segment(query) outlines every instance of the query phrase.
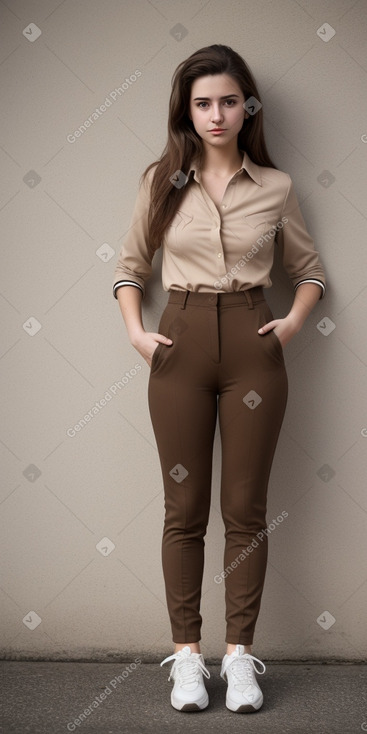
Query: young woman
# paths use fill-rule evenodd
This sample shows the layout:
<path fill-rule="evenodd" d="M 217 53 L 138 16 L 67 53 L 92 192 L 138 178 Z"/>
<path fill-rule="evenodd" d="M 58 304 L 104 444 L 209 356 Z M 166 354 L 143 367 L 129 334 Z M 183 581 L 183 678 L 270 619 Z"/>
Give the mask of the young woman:
<path fill-rule="evenodd" d="M 288 382 L 283 349 L 299 330 L 313 307 L 324 294 L 326 276 L 302 216 L 290 176 L 274 167 L 265 146 L 260 96 L 253 77 L 243 58 L 224 44 L 199 49 L 179 65 L 174 73 L 169 107 L 168 140 L 160 160 L 148 166 L 142 177 L 131 224 L 123 243 L 114 276 L 113 293 L 118 300 L 131 343 L 150 366 L 148 390 L 149 408 L 159 454 L 165 494 L 165 517 L 162 545 L 162 559 L 167 603 L 175 649 L 161 664 L 174 660 L 169 678 L 174 680 L 170 704 L 180 711 L 205 709 L 209 700 L 202 676 L 209 677 L 199 645 L 201 629 L 200 601 L 204 559 L 204 542 L 210 507 L 213 438 L 218 414 L 222 449 L 221 507 L 225 530 L 224 564 L 227 647 L 220 674 L 227 684 L 226 705 L 232 712 L 258 711 L 264 699 L 254 672 L 265 673 L 265 665 L 252 655 L 252 645 L 263 589 L 267 560 L 266 508 L 268 480 L 287 401 Z M 169 296 L 156 333 L 143 330 L 141 303 L 152 267 L 153 254 L 162 245 L 162 283 Z M 270 286 L 275 240 L 295 290 L 293 306 L 284 318 L 274 318 L 262 290 Z"/>

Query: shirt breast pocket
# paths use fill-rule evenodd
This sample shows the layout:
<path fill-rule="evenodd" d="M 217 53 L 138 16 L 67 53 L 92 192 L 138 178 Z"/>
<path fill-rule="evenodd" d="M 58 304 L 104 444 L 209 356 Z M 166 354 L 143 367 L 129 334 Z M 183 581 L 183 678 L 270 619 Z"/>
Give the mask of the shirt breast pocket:
<path fill-rule="evenodd" d="M 182 234 L 186 234 L 185 228 L 189 226 L 193 220 L 193 216 L 187 212 L 181 211 L 183 210 L 178 210 L 175 214 L 168 228 L 167 234 L 169 246 L 176 247 L 180 246 L 182 239 Z"/>
<path fill-rule="evenodd" d="M 269 220 L 267 217 L 266 213 L 260 212 L 255 213 L 243 214 L 243 220 L 253 231 L 255 238 L 260 236 L 266 233 L 271 227 Z"/>

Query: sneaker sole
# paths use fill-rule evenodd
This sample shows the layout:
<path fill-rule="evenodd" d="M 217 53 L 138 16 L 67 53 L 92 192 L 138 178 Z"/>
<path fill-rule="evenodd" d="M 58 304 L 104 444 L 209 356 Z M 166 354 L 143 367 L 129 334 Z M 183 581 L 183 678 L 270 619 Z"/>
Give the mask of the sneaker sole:
<path fill-rule="evenodd" d="M 208 707 L 209 701 L 209 696 L 208 698 L 203 699 L 197 703 L 187 703 L 182 705 L 181 703 L 176 703 L 171 697 L 171 704 L 176 710 L 184 712 L 197 712 L 203 710 Z"/>
<path fill-rule="evenodd" d="M 206 706 L 201 708 L 196 704 L 195 703 L 193 704 L 185 704 L 182 708 L 176 709 L 183 712 L 198 712 L 203 710 L 207 707 Z"/>
<path fill-rule="evenodd" d="M 239 705 L 227 698 L 226 701 L 226 707 L 233 712 L 238 713 L 254 713 L 260 710 L 263 703 L 263 697 L 260 701 L 257 707 L 253 705 L 249 704 L 245 704 Z"/>

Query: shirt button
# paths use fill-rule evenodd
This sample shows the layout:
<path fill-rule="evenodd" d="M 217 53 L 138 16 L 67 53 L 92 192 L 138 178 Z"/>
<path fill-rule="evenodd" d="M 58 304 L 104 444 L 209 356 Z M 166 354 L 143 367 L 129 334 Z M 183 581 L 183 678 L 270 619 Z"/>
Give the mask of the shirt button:
<path fill-rule="evenodd" d="M 226 209 L 224 208 L 227 208 L 227 206 L 228 205 L 224 204 L 223 203 L 222 208 Z"/>
<path fill-rule="evenodd" d="M 220 253 L 217 254 L 218 258 L 219 258 L 223 255 Z"/>

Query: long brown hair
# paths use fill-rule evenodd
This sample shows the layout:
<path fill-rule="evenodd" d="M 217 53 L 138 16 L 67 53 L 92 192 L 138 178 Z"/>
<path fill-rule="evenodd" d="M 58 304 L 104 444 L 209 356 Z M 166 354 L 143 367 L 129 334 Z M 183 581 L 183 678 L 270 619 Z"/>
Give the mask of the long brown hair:
<path fill-rule="evenodd" d="M 152 256 L 160 246 L 164 233 L 174 216 L 185 193 L 185 186 L 178 187 L 172 184 L 170 179 L 178 170 L 187 175 L 192 159 L 197 156 L 200 165 L 202 158 L 203 145 L 189 117 L 191 88 L 193 81 L 202 76 L 220 74 L 226 74 L 233 78 L 241 89 L 246 101 L 251 95 L 261 102 L 260 96 L 253 76 L 248 66 L 240 55 L 227 45 L 215 44 L 199 49 L 178 65 L 172 79 L 172 88 L 169 104 L 168 127 L 168 139 L 160 159 L 152 163 L 146 168 L 141 177 L 141 183 L 152 167 L 157 166 L 152 176 L 150 195 L 150 204 L 148 216 L 149 238 L 148 248 Z M 255 163 L 261 166 L 277 168 L 271 160 L 266 147 L 263 129 L 262 106 L 256 113 L 245 118 L 242 128 L 238 134 L 238 149 L 246 152 Z"/>

